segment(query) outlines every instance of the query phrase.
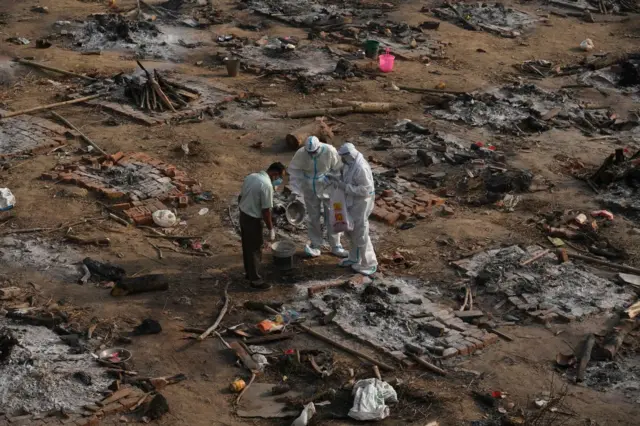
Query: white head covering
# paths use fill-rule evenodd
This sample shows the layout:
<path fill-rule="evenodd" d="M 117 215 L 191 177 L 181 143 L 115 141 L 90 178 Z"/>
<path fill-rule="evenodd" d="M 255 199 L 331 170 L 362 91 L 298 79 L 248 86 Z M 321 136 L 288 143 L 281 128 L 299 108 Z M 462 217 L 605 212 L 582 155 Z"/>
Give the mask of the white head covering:
<path fill-rule="evenodd" d="M 350 155 L 355 159 L 357 155 L 359 152 L 352 143 L 346 143 L 342 145 L 338 151 L 338 152 L 341 156 L 344 155 Z"/>
<path fill-rule="evenodd" d="M 306 139 L 305 144 L 305 150 L 310 153 L 313 152 L 317 151 L 320 147 L 320 143 L 319 139 L 315 136 L 310 136 Z"/>

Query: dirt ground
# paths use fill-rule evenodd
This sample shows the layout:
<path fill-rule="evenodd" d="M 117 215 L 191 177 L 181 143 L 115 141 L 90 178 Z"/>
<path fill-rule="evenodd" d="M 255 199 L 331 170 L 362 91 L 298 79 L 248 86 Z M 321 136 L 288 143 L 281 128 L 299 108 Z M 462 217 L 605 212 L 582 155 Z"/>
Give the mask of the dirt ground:
<path fill-rule="evenodd" d="M 112 224 L 99 229 L 86 225 L 75 230 L 86 235 L 108 234 L 112 244 L 105 248 L 82 248 L 82 254 L 121 265 L 129 274 L 166 273 L 176 277 L 169 291 L 115 299 L 105 289 L 60 280 L 40 269 L 0 266 L 0 276 L 21 287 L 33 282 L 42 301 L 52 298 L 86 310 L 88 316 L 126 328 L 147 317 L 161 321 L 164 333 L 135 339 L 128 347 L 134 354 L 135 369 L 149 376 L 185 373 L 189 380 L 163 390 L 171 409 L 159 424 L 177 425 L 290 424 L 286 422 L 244 420 L 234 415 L 228 385 L 236 376 L 245 376 L 216 338 L 192 345 L 180 330 L 185 326 L 206 327 L 218 315 L 224 282 L 230 280 L 231 309 L 222 325 L 260 321 L 260 316 L 242 309 L 245 300 L 288 300 L 290 287 L 278 282 L 267 292 L 253 292 L 243 278 L 240 242 L 228 219 L 227 204 L 239 191 L 244 176 L 279 160 L 287 165 L 293 154 L 282 141 L 287 130 L 297 127 L 297 120 L 276 118 L 239 130 L 220 127 L 220 120 L 205 120 L 199 123 L 146 127 L 116 116 L 117 125 L 107 125 L 108 113 L 84 106 L 66 106 L 59 111 L 109 153 L 139 150 L 178 166 L 215 194 L 207 215 L 197 215 L 202 205 L 192 205 L 183 212 L 189 223 L 181 232 L 204 237 L 211 245 L 212 257 L 194 257 L 166 251 L 161 261 L 140 229 Z M 507 153 L 508 166 L 527 168 L 553 185 L 550 191 L 526 193 L 515 211 L 507 214 L 488 207 L 469 207 L 452 198 L 447 201 L 456 212 L 452 217 L 431 216 L 407 232 L 377 224 L 382 231 L 376 249 L 379 255 L 389 255 L 399 248 L 410 251 L 418 266 L 409 273 L 426 281 L 452 283 L 457 278 L 447 262 L 474 251 L 511 244 L 548 244 L 545 237 L 530 222 L 542 212 L 569 210 L 589 211 L 600 207 L 588 187 L 564 172 L 558 158 L 574 158 L 589 166 L 597 165 L 617 147 L 633 145 L 634 141 L 593 140 L 574 130 L 553 130 L 534 136 L 499 135 L 488 130 L 437 120 L 425 113 L 420 94 L 387 90 L 388 84 L 430 88 L 443 81 L 447 89 L 470 91 L 507 83 L 520 76 L 512 65 L 530 59 L 545 59 L 562 64 L 576 63 L 585 55 L 576 48 L 585 37 L 593 39 L 597 52 L 615 53 L 637 51 L 640 19 L 608 15 L 609 22 L 593 23 L 550 15 L 543 3 L 507 1 L 507 5 L 548 19 L 516 39 L 503 38 L 484 32 L 470 32 L 445 21 L 430 35 L 446 44 L 446 57 L 429 63 L 397 61 L 394 73 L 350 81 L 336 80 L 327 86 L 342 90 L 339 94 L 328 92 L 302 95 L 286 80 L 243 73 L 238 78 L 228 78 L 222 66 L 206 66 L 219 49 L 213 36 L 231 33 L 256 39 L 265 34 L 307 38 L 307 31 L 274 22 L 267 31 L 247 32 L 227 23 L 200 30 L 210 35 L 210 51 L 199 49 L 170 64 L 143 60 L 145 65 L 206 77 L 240 92 L 256 93 L 278 103 L 270 112 L 274 118 L 291 110 L 326 106 L 332 97 L 370 101 L 386 101 L 401 104 L 400 109 L 384 115 L 346 115 L 333 143 L 338 146 L 368 130 L 390 127 L 405 117 L 466 138 L 494 144 Z M 515 406 L 529 408 L 536 395 L 567 382 L 554 367 L 555 354 L 579 343 L 586 332 L 599 331 L 609 318 L 603 314 L 582 322 L 550 328 L 534 324 L 509 327 L 504 330 L 516 338 L 511 342 L 502 341 L 458 362 L 457 366 L 483 373 L 478 379 L 458 372 L 441 379 L 417 369 L 400 369 L 384 378 L 400 377 L 413 387 L 432 392 L 431 401 L 404 408 L 380 424 L 425 424 L 436 419 L 440 425 L 461 425 L 484 419 L 486 409 L 472 398 L 471 390 L 506 392 Z M 11 66 L 11 57 L 22 56 L 75 72 L 110 76 L 137 68 L 130 55 L 113 51 L 90 57 L 56 45 L 45 50 L 35 49 L 32 41 L 50 33 L 55 21 L 80 19 L 109 9 L 105 1 L 49 0 L 0 1 L 0 34 L 3 40 L 14 35 L 31 39 L 32 45 L 22 46 L 0 42 L 0 70 L 8 81 L 0 90 L 0 107 L 5 110 L 18 110 L 52 102 L 63 89 L 50 80 L 72 87 L 72 80 L 30 69 Z M 61 187 L 38 177 L 56 165 L 56 155 L 39 155 L 13 163 L 9 170 L 0 171 L 0 187 L 9 187 L 18 199 L 13 220 L 0 226 L 0 230 L 54 227 L 80 218 L 100 216 L 100 208 L 91 196 L 79 199 L 54 197 Z M 605 393 L 569 383 L 565 403 L 576 414 L 560 419 L 570 425 L 636 425 L 640 407 L 615 391 Z M 617 215 L 613 225 L 601 231 L 630 253 L 629 265 L 640 266 L 638 224 Z M 574 91 L 579 99 L 608 105 L 623 119 L 635 106 L 629 97 L 612 92 L 606 97 L 592 88 Z M 415 25 L 434 17 L 419 12 L 423 6 L 435 6 L 438 2 L 399 1 L 388 19 Z M 334 258 L 324 256 L 318 260 L 300 262 L 301 278 L 321 278 L 341 275 Z M 279 349 L 326 347 L 307 336 L 300 335 Z M 536 81 L 542 88 L 555 89 L 575 82 L 575 75 Z M 358 375 L 367 376 L 368 364 L 338 352 L 339 361 L 356 369 Z M 236 9 L 237 1 L 214 2 L 219 9 L 239 19 L 247 14 Z M 186 141 L 196 150 L 186 158 L 178 148 Z M 136 5 L 133 0 L 118 0 L 116 5 L 127 11 Z M 48 6 L 47 15 L 31 12 L 34 5 Z M 37 237 L 61 241 L 63 236 L 52 232 Z M 319 420 L 316 424 L 351 424 L 342 420 Z M 379 357 L 368 348 L 349 340 L 348 344 Z M 187 307 L 176 302 L 185 295 L 194 303 Z M 437 241 L 451 238 L 456 243 L 445 248 Z M 249 147 L 259 140 L 265 144 L 261 151 Z M 456 301 L 445 296 L 443 302 L 455 307 Z M 358 66 L 370 66 L 368 60 L 359 60 Z M 418 166 L 412 166 L 401 172 L 410 173 Z"/>

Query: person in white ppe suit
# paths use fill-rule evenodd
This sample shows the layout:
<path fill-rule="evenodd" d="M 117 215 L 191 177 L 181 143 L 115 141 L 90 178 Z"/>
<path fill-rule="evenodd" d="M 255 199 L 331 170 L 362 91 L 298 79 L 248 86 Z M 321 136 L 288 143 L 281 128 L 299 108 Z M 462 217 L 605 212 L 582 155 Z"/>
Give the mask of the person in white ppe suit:
<path fill-rule="evenodd" d="M 338 151 L 345 166 L 342 173 L 342 178 L 338 180 L 331 178 L 335 187 L 345 192 L 347 211 L 353 223 L 353 230 L 346 233 L 350 243 L 349 257 L 341 261 L 340 265 L 346 267 L 350 266 L 356 272 L 370 276 L 376 272 L 378 263 L 369 234 L 369 217 L 374 207 L 375 194 L 373 177 L 370 166 L 361 153 L 350 143 L 346 143 Z"/>
<path fill-rule="evenodd" d="M 331 178 L 338 178 L 342 165 L 340 157 L 333 146 L 320 142 L 316 136 L 310 136 L 294 156 L 288 168 L 290 179 L 290 184 L 294 193 L 303 196 L 307 215 L 307 224 L 310 243 L 304 247 L 305 253 L 311 257 L 321 256 L 320 249 L 323 243 L 323 236 L 320 218 L 324 209 L 324 223 L 327 230 L 327 239 L 331 247 L 331 253 L 339 257 L 347 257 L 347 252 L 341 246 L 339 233 L 333 233 L 329 224 L 329 196 L 331 189 Z"/>

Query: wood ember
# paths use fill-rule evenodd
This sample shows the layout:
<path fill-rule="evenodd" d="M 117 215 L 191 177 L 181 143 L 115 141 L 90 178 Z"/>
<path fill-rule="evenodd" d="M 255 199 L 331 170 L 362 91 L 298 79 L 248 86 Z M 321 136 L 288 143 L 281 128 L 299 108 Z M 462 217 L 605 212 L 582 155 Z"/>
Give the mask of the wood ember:
<path fill-rule="evenodd" d="M 142 77 L 130 79 L 126 82 L 125 95 L 140 109 L 150 112 L 176 111 L 188 107 L 190 102 L 194 101 L 200 97 L 200 93 L 196 90 L 176 82 L 171 81 L 163 76 L 156 69 L 152 73 L 148 71 L 138 62 L 138 65 L 146 72 L 146 80 Z"/>

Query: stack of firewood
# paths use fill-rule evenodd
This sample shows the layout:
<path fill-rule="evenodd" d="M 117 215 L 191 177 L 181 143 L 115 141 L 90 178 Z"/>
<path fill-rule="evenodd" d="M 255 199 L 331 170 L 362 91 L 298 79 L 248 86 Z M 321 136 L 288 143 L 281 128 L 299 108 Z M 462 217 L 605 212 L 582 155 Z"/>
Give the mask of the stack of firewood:
<path fill-rule="evenodd" d="M 188 103 L 199 98 L 200 94 L 198 91 L 176 82 L 170 81 L 164 77 L 156 70 L 152 73 L 145 69 L 142 64 L 138 62 L 139 67 L 146 73 L 147 80 L 143 81 L 139 79 L 128 81 L 127 87 L 124 93 L 141 109 L 147 111 L 157 111 L 159 112 L 170 111 L 174 112 L 188 106 Z"/>

